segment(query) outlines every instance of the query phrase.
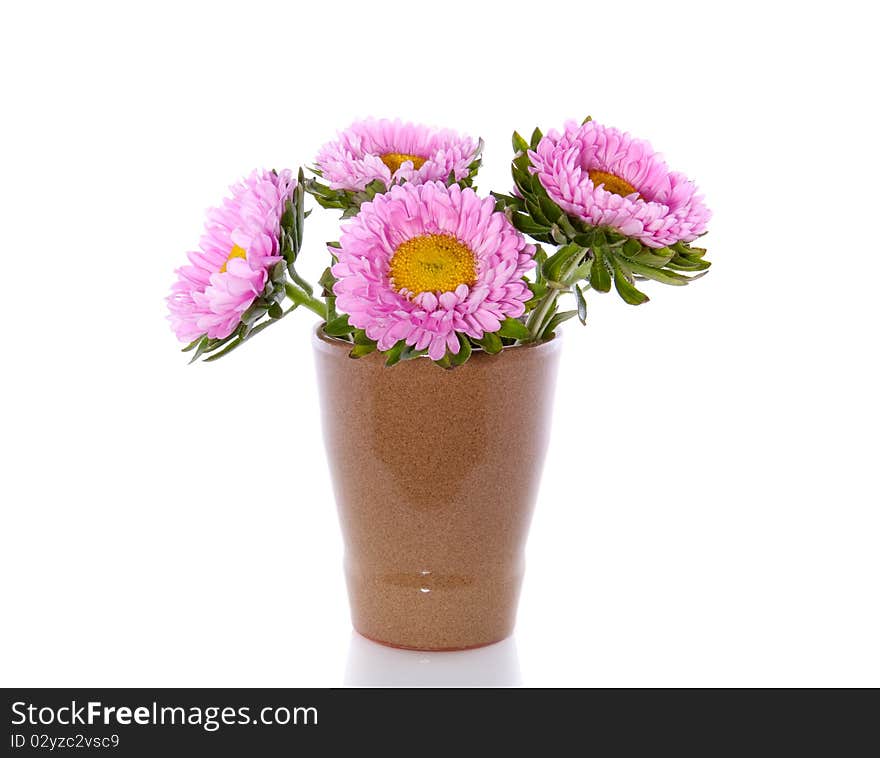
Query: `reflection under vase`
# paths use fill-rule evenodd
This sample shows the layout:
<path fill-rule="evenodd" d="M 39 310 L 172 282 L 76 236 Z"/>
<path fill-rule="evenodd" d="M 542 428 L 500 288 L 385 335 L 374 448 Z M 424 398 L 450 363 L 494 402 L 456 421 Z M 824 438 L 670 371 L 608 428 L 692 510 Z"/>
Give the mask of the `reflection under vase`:
<path fill-rule="evenodd" d="M 344 681 L 346 687 L 516 687 L 522 684 L 515 639 L 511 637 L 500 642 L 477 649 L 451 652 L 416 651 L 393 648 L 373 642 L 353 631 L 350 643 Z"/>

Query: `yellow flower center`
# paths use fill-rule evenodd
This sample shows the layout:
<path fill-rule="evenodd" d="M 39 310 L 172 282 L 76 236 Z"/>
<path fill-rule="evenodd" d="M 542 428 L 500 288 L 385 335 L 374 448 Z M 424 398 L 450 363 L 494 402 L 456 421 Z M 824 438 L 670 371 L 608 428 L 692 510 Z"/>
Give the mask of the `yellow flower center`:
<path fill-rule="evenodd" d="M 246 259 L 246 250 L 237 245 L 234 245 L 231 250 L 226 260 L 220 269 L 220 273 L 225 273 L 227 270 L 227 266 L 228 262 L 234 258 L 239 258 Z"/>
<path fill-rule="evenodd" d="M 406 290 L 413 295 L 428 291 L 433 292 L 442 292 L 453 291 L 461 284 L 473 285 L 476 281 L 476 259 L 470 248 L 460 242 L 453 236 L 445 234 L 429 234 L 407 240 L 397 247 L 390 261 L 390 277 L 394 286 L 398 291 Z"/>
<path fill-rule="evenodd" d="M 629 182 L 613 174 L 595 169 L 591 169 L 587 171 L 589 176 L 595 187 L 604 184 L 604 189 L 619 196 L 626 196 L 638 191 Z"/>
<path fill-rule="evenodd" d="M 416 170 L 420 169 L 427 159 L 423 157 L 416 155 L 391 152 L 380 156 L 381 160 L 389 169 L 393 173 L 399 169 L 404 162 L 411 161 Z"/>

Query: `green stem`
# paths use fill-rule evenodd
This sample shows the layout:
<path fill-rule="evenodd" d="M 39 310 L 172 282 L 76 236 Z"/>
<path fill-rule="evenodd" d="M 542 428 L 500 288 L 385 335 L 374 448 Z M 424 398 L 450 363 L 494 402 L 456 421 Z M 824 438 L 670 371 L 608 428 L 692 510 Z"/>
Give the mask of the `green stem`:
<path fill-rule="evenodd" d="M 529 341 L 533 342 L 539 339 L 548 320 L 548 316 L 556 310 L 557 297 L 562 293 L 571 291 L 569 287 L 562 288 L 550 287 L 545 295 L 537 304 L 527 319 L 526 325 L 531 334 Z M 578 256 L 572 261 L 564 272 L 561 280 L 565 282 L 577 267 L 582 256 Z"/>
<path fill-rule="evenodd" d="M 307 307 L 322 319 L 326 318 L 326 306 L 322 301 L 310 295 L 308 301 L 303 304 Z"/>
<path fill-rule="evenodd" d="M 338 316 L 335 306 L 336 297 L 332 295 L 325 296 L 326 306 L 325 310 L 326 314 L 325 318 L 328 323 L 332 320 Z"/>
<path fill-rule="evenodd" d="M 327 312 L 326 306 L 320 299 L 289 283 L 286 283 L 285 288 L 288 298 L 297 306 L 304 306 L 319 316 L 322 320 L 326 319 Z"/>
<path fill-rule="evenodd" d="M 548 312 L 555 307 L 560 290 L 551 287 L 544 297 L 540 300 L 532 311 L 527 320 L 526 325 L 530 332 L 531 336 L 528 341 L 532 342 L 536 341 L 539 337 Z"/>
<path fill-rule="evenodd" d="M 290 274 L 295 284 L 299 286 L 305 292 L 310 295 L 314 292 L 311 284 L 305 280 L 295 271 L 291 271 Z"/>

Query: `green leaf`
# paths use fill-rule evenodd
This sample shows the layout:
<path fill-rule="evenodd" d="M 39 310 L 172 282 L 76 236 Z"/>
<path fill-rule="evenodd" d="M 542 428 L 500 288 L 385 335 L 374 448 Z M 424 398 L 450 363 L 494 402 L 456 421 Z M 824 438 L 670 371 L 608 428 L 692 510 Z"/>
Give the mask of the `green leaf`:
<path fill-rule="evenodd" d="M 674 255 L 674 251 L 669 248 L 661 248 L 657 249 L 646 246 L 634 239 L 627 239 L 620 247 L 617 252 L 625 258 L 646 265 L 657 268 L 661 268 L 667 264 Z"/>
<path fill-rule="evenodd" d="M 188 352 L 195 348 L 200 342 L 207 337 L 203 335 L 194 340 L 185 347 L 181 349 L 181 352 Z"/>
<path fill-rule="evenodd" d="M 466 176 L 458 180 L 458 184 L 463 187 L 473 187 L 473 182 L 477 175 L 482 164 L 482 154 L 485 144 L 483 139 L 479 138 L 477 147 L 473 155 L 473 159 L 467 168 L 468 172 Z"/>
<path fill-rule="evenodd" d="M 460 348 L 458 354 L 449 353 L 450 362 L 451 362 L 453 366 L 461 366 L 469 359 L 472 353 L 472 349 L 469 339 L 465 336 L 459 334 L 458 336 Z"/>
<path fill-rule="evenodd" d="M 550 229 L 550 235 L 553 241 L 558 245 L 566 245 L 569 241 L 567 236 L 560 227 L 560 226 L 554 223 Z"/>
<path fill-rule="evenodd" d="M 387 368 L 393 366 L 400 361 L 404 350 L 407 346 L 405 340 L 399 340 L 397 343 L 384 353 L 386 359 L 385 364 Z"/>
<path fill-rule="evenodd" d="M 536 127 L 533 132 L 531 136 L 530 142 L 530 146 L 532 150 L 536 149 L 540 141 L 543 137 L 543 134 L 540 129 Z"/>
<path fill-rule="evenodd" d="M 515 228 L 524 234 L 531 235 L 546 235 L 549 231 L 549 227 L 541 225 L 532 220 L 528 215 L 514 212 L 510 217 L 511 222 Z"/>
<path fill-rule="evenodd" d="M 627 266 L 634 274 L 666 284 L 677 286 L 682 286 L 687 284 L 691 279 L 697 277 L 689 277 L 670 271 L 663 269 L 658 269 L 633 262 L 628 262 Z"/>
<path fill-rule="evenodd" d="M 241 314 L 241 321 L 247 325 L 252 325 L 261 318 L 268 312 L 268 307 L 258 302 L 256 302 L 247 309 Z"/>
<path fill-rule="evenodd" d="M 281 216 L 280 221 L 280 225 L 284 230 L 291 228 L 295 221 L 295 214 L 292 201 L 288 199 L 285 204 L 284 211 Z"/>
<path fill-rule="evenodd" d="M 269 326 L 278 322 L 273 320 L 271 321 L 266 321 L 239 335 L 235 333 L 226 339 L 233 339 L 224 349 L 213 353 L 204 359 L 204 362 L 212 362 L 228 354 L 252 337 L 259 333 Z M 209 350 L 215 350 L 221 345 L 225 343 L 225 340 L 217 344 L 211 346 Z"/>
<path fill-rule="evenodd" d="M 711 262 L 707 261 L 695 256 L 676 254 L 668 263 L 669 268 L 685 271 L 705 271 L 711 266 Z"/>
<path fill-rule="evenodd" d="M 593 253 L 594 259 L 590 272 L 590 284 L 593 289 L 599 292 L 606 292 L 610 291 L 611 285 L 611 276 L 607 266 L 605 255 L 601 246 L 594 241 Z"/>
<path fill-rule="evenodd" d="M 626 277 L 626 272 L 613 255 L 611 256 L 614 274 L 614 282 L 616 290 L 622 299 L 627 303 L 633 305 L 638 305 L 648 301 L 649 297 L 637 289 Z"/>
<path fill-rule="evenodd" d="M 497 333 L 501 337 L 506 337 L 517 340 L 526 340 L 530 338 L 530 332 L 523 322 L 517 319 L 508 317 L 501 323 L 501 327 Z"/>
<path fill-rule="evenodd" d="M 285 286 L 285 281 L 275 283 L 275 288 L 270 298 L 268 298 L 269 303 L 274 302 L 280 305 L 282 304 L 286 297 Z"/>
<path fill-rule="evenodd" d="M 525 201 L 526 210 L 533 220 L 537 223 L 548 228 L 552 224 L 551 219 L 546 216 L 542 211 L 539 205 L 532 200 L 527 198 Z"/>
<path fill-rule="evenodd" d="M 273 302 L 268 309 L 268 315 L 273 319 L 280 319 L 283 315 L 283 310 L 277 302 Z"/>
<path fill-rule="evenodd" d="M 330 267 L 327 267 L 322 274 L 317 283 L 322 287 L 324 297 L 325 296 L 332 295 L 332 289 L 336 281 L 335 277 L 333 275 Z"/>
<path fill-rule="evenodd" d="M 275 283 L 268 279 L 259 297 L 267 301 L 273 299 L 274 293 L 274 285 Z M 268 307 L 268 302 L 262 303 Z"/>
<path fill-rule="evenodd" d="M 365 186 L 365 192 L 370 200 L 378 194 L 383 194 L 387 189 L 384 181 L 380 179 L 375 179 Z"/>
<path fill-rule="evenodd" d="M 212 354 L 204 359 L 204 363 L 212 362 L 228 354 L 245 342 L 247 338 L 236 337 L 233 341 L 228 344 L 224 349 Z"/>
<path fill-rule="evenodd" d="M 554 222 L 559 223 L 560 219 L 564 219 L 565 215 L 561 208 L 557 205 L 545 194 L 539 194 L 537 198 L 543 215 L 547 218 L 549 222 Z"/>
<path fill-rule="evenodd" d="M 314 195 L 315 199 L 322 208 L 334 210 L 337 209 L 343 209 L 347 207 L 346 203 L 340 199 L 328 199 L 318 195 Z"/>
<path fill-rule="evenodd" d="M 542 270 L 544 262 L 547 260 L 548 256 L 546 252 L 541 245 L 537 245 L 534 259 L 536 263 L 535 272 L 536 282 L 539 283 L 544 279 Z"/>
<path fill-rule="evenodd" d="M 512 176 L 515 184 L 525 198 L 526 197 L 532 194 L 532 177 L 526 168 L 517 168 L 515 160 L 512 170 Z M 524 161 L 528 161 L 527 156 Z"/>
<path fill-rule="evenodd" d="M 283 284 L 287 271 L 287 263 L 283 260 L 275 264 L 271 271 L 270 280 L 272 283 L 279 284 Z"/>
<path fill-rule="evenodd" d="M 198 346 L 195 352 L 189 362 L 191 364 L 196 361 L 204 353 L 208 346 L 209 340 L 208 335 L 204 335 L 196 341 Z"/>
<path fill-rule="evenodd" d="M 572 310 L 556 313 L 550 320 L 544 330 L 542 335 L 542 339 L 548 339 L 553 335 L 560 324 L 577 315 L 577 311 Z"/>
<path fill-rule="evenodd" d="M 453 365 L 448 350 L 441 359 L 433 361 L 436 365 L 444 369 L 452 369 Z"/>
<path fill-rule="evenodd" d="M 301 167 L 298 173 L 298 182 L 294 192 L 296 219 L 296 253 L 298 254 L 301 249 L 302 245 L 304 229 L 304 175 Z"/>
<path fill-rule="evenodd" d="M 304 187 L 309 193 L 316 197 L 327 197 L 334 198 L 338 197 L 339 192 L 320 182 L 313 178 L 310 178 L 306 180 Z"/>
<path fill-rule="evenodd" d="M 411 360 L 423 356 L 427 354 L 427 350 L 425 349 L 416 350 L 413 346 L 407 345 L 404 349 L 401 355 L 401 361 Z"/>
<path fill-rule="evenodd" d="M 496 211 L 502 211 L 508 207 L 512 208 L 513 210 L 520 211 L 524 209 L 524 203 L 522 199 L 506 194 L 492 191 L 490 194 L 496 199 Z"/>
<path fill-rule="evenodd" d="M 568 216 L 563 212 L 557 217 L 556 222 L 569 240 L 574 240 L 575 236 L 579 236 L 578 232 L 571 222 Z"/>
<path fill-rule="evenodd" d="M 570 243 L 559 248 L 559 250 L 547 259 L 542 268 L 544 277 L 553 282 L 562 282 L 565 274 L 578 265 L 580 259 L 585 253 L 584 249 L 575 243 Z"/>
<path fill-rule="evenodd" d="M 545 296 L 549 288 L 544 280 L 540 280 L 535 282 L 528 282 L 527 284 L 532 294 L 532 298 L 524 304 L 527 311 L 535 307 L 538 301 Z"/>
<path fill-rule="evenodd" d="M 587 309 L 587 305 L 586 300 L 580 287 L 578 284 L 573 284 L 573 291 L 575 296 L 577 308 L 577 314 L 579 319 L 582 324 L 586 325 Z"/>
<path fill-rule="evenodd" d="M 324 330 L 327 335 L 334 337 L 342 337 L 352 333 L 355 329 L 349 322 L 348 314 L 344 314 L 325 324 Z"/>
<path fill-rule="evenodd" d="M 241 335 L 246 328 L 244 324 L 239 324 L 238 328 L 224 338 L 219 338 L 209 339 L 205 350 L 206 354 L 217 350 L 236 337 Z"/>
<path fill-rule="evenodd" d="M 581 280 L 584 280 L 588 278 L 593 264 L 593 258 L 587 258 L 566 277 L 562 283 L 569 286 Z"/>
<path fill-rule="evenodd" d="M 349 353 L 350 358 L 360 358 L 373 352 L 377 349 L 375 343 L 369 344 L 356 344 Z"/>
<path fill-rule="evenodd" d="M 514 153 L 520 152 L 525 153 L 529 149 L 529 145 L 523 137 L 516 131 L 514 131 L 512 137 L 512 145 Z"/>
<path fill-rule="evenodd" d="M 515 186 L 519 191 L 518 196 L 525 198 L 534 196 L 533 185 L 533 177 L 529 170 L 528 156 L 523 156 L 514 160 L 511 168 L 512 176 Z"/>
<path fill-rule="evenodd" d="M 705 248 L 691 247 L 690 243 L 678 242 L 672 246 L 675 251 L 681 255 L 698 259 L 702 258 L 706 255 L 707 251 Z"/>
<path fill-rule="evenodd" d="M 622 254 L 626 257 L 630 258 L 635 256 L 642 252 L 643 246 L 638 240 L 630 238 L 626 240 L 622 246 Z"/>
<path fill-rule="evenodd" d="M 355 344 L 362 345 L 375 345 L 376 343 L 368 337 L 365 331 L 361 329 L 355 329 L 353 335 L 353 340 Z"/>
<path fill-rule="evenodd" d="M 494 355 L 501 351 L 503 347 L 501 340 L 497 333 L 484 333 L 483 337 L 477 341 L 478 343 L 487 354 Z"/>
<path fill-rule="evenodd" d="M 626 259 L 655 268 L 661 268 L 667 265 L 673 256 L 673 251 L 667 248 L 656 250 L 646 247 L 640 253 Z"/>

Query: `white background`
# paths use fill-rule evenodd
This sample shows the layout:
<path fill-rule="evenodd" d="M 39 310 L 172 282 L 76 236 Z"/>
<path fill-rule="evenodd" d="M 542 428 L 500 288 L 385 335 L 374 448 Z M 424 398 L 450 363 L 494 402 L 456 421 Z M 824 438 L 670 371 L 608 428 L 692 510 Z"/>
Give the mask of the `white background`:
<path fill-rule="evenodd" d="M 0 13 L 3 294 L 0 685 L 320 686 L 398 682 L 552 685 L 880 685 L 878 457 L 876 41 L 865 3 L 297 2 L 279 3 L 8 3 Z M 709 275 L 686 289 L 647 285 L 653 301 L 636 309 L 609 295 L 591 297 L 589 328 L 568 327 L 551 447 L 528 549 L 528 568 L 515 640 L 482 652 L 446 655 L 399 654 L 352 638 L 341 568 L 342 547 L 320 438 L 307 311 L 291 317 L 219 363 L 187 367 L 163 316 L 173 270 L 199 241 L 203 211 L 252 167 L 291 167 L 311 162 L 319 146 L 358 116 L 396 116 L 459 129 L 487 140 L 480 190 L 509 189 L 510 134 L 587 115 L 650 139 L 671 164 L 697 180 L 715 213 L 706 242 L 714 265 Z M 324 241 L 337 237 L 335 214 L 321 211 L 306 227 L 305 269 L 315 277 L 325 265 Z M 457 433 L 437 419 L 431 433 Z"/>

